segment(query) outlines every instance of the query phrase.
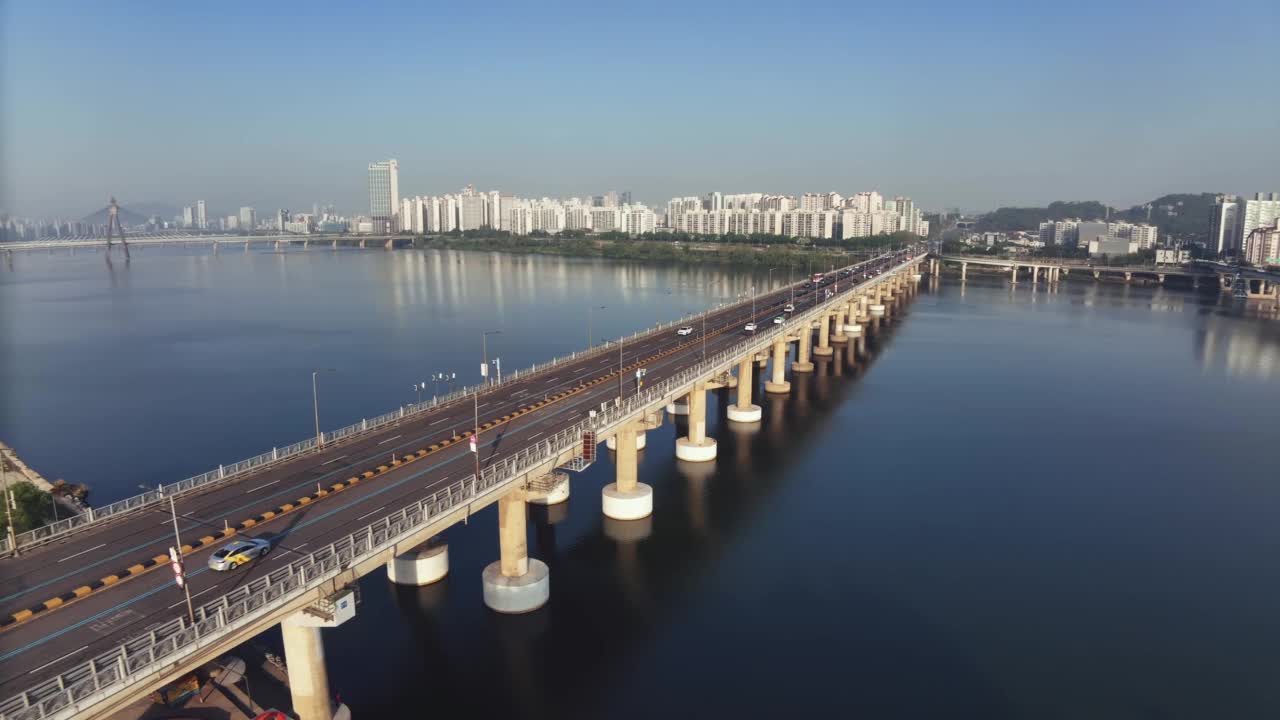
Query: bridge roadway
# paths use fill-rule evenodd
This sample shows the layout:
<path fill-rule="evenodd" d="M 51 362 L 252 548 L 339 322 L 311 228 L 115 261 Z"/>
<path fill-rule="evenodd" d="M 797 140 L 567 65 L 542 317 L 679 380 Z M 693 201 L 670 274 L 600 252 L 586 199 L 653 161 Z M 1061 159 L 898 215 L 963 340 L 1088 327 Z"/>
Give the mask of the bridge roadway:
<path fill-rule="evenodd" d="M 316 492 L 317 483 L 327 486 L 388 464 L 393 453 L 401 457 L 468 433 L 473 423 L 473 402 L 463 400 L 369 434 L 176 500 L 183 543 L 209 535 L 211 539 L 184 556 L 194 602 L 222 594 L 271 569 L 273 564 L 327 544 L 372 518 L 417 501 L 474 471 L 466 441 L 455 441 L 420 458 L 257 523 L 238 534 L 271 539 L 274 548 L 267 557 L 237 571 L 220 573 L 206 570 L 210 550 L 221 546 L 224 524 L 232 527 Z M 186 613 L 184 600 L 164 562 L 154 562 L 174 543 L 168 507 L 158 507 L 75 533 L 67 539 L 0 561 L 0 617 L 9 622 L 0 633 L 0 699 L 11 697 L 66 668 L 146 631 L 149 626 Z M 608 352 L 558 366 L 479 396 L 481 425 L 511 414 L 533 402 L 562 393 L 569 393 L 538 409 L 494 425 L 480 433 L 481 462 L 493 462 L 584 418 L 589 411 L 618 396 L 618 354 Z M 702 357 L 701 327 L 691 337 L 678 337 L 674 331 L 623 345 L 622 364 L 645 363 L 647 383 L 658 382 L 696 364 Z M 734 346 L 752 313 L 749 300 L 707 316 L 706 355 Z M 754 319 L 764 327 L 792 297 L 789 287 L 756 298 Z M 900 258 L 886 255 L 852 266 L 857 274 L 890 266 Z M 96 585 L 92 592 L 50 609 L 42 609 L 45 602 Z M 823 288 L 795 294 L 798 308 L 811 306 Z M 33 608 L 42 610 L 17 622 L 11 618 Z M 634 392 L 634 377 L 624 378 L 626 393 Z M 115 575 L 124 578 L 104 585 L 99 580 Z"/>

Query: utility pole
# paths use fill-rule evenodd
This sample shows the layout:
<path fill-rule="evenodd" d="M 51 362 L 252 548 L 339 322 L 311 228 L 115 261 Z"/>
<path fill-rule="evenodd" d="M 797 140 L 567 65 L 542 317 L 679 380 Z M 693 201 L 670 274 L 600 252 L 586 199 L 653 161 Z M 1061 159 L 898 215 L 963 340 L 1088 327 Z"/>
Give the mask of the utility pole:
<path fill-rule="evenodd" d="M 478 452 L 479 450 L 479 440 L 478 399 L 479 391 L 477 387 L 476 393 L 473 393 L 474 413 L 474 429 L 471 444 L 474 457 L 475 478 L 477 482 L 481 479 L 481 470 Z"/>

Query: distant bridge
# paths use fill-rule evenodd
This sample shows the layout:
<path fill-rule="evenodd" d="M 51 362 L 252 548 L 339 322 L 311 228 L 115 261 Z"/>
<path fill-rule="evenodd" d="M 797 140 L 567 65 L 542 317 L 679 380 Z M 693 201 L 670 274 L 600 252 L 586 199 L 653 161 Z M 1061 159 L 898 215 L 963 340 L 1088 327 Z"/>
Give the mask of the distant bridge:
<path fill-rule="evenodd" d="M 931 268 L 936 275 L 946 263 L 960 266 L 962 280 L 966 279 L 969 265 L 998 267 L 1009 271 L 1012 284 L 1028 278 L 1032 284 L 1039 282 L 1056 283 L 1071 272 L 1090 273 L 1096 281 L 1105 276 L 1122 276 L 1126 284 L 1136 277 L 1152 279 L 1163 284 L 1168 276 L 1186 277 L 1191 279 L 1193 287 L 1199 288 L 1204 280 L 1215 282 L 1222 292 L 1229 294 L 1241 289 L 1240 295 L 1252 298 L 1272 298 L 1280 301 L 1280 273 L 1232 265 L 1224 262 L 1199 260 L 1183 265 L 1099 265 L 1084 261 L 1038 257 L 1002 257 L 936 254 L 932 256 Z"/>

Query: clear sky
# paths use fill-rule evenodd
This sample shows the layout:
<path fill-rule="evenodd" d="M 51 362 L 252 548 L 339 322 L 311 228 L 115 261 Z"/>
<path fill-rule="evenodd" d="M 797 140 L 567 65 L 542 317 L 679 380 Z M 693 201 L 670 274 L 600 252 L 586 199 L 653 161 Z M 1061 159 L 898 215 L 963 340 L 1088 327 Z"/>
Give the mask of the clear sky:
<path fill-rule="evenodd" d="M 129 203 L 187 204 L 201 197 L 220 213 L 248 203 L 264 209 L 332 202 L 347 211 L 367 211 L 366 165 L 391 156 L 401 161 L 401 195 L 449 192 L 467 183 L 529 195 L 573 195 L 625 189 L 648 203 L 712 190 L 780 192 L 880 190 L 912 196 L 926 208 L 1042 204 L 1055 199 L 1099 199 L 1123 206 L 1174 191 L 1280 191 L 1280 11 L 1270 2 L 1041 2 L 719 3 L 541 3 L 91 2 L 5 1 L 0 36 L 0 208 L 19 215 L 78 214 L 101 207 L 112 192 Z"/>

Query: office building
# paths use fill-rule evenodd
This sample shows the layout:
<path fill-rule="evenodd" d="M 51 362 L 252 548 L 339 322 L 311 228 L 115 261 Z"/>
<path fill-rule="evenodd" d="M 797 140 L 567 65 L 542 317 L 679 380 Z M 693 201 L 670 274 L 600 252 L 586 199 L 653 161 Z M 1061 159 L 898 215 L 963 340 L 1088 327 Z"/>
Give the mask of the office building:
<path fill-rule="evenodd" d="M 1280 265 L 1280 220 L 1276 220 L 1270 226 L 1254 228 L 1247 237 L 1244 246 L 1244 260 L 1256 266 L 1273 265 Z"/>
<path fill-rule="evenodd" d="M 186 206 L 183 208 L 182 221 L 183 227 L 188 228 L 192 228 L 196 226 L 196 216 L 194 207 L 190 206 Z"/>
<path fill-rule="evenodd" d="M 239 225 L 241 229 L 251 230 L 255 228 L 257 224 L 256 211 L 253 207 L 245 206 L 239 209 Z"/>
<path fill-rule="evenodd" d="M 1242 248 L 1244 243 L 1257 228 L 1271 228 L 1280 217 L 1280 193 L 1256 193 L 1254 198 L 1240 203 L 1239 216 L 1239 243 Z"/>
<path fill-rule="evenodd" d="M 398 228 L 399 196 L 398 173 L 398 162 L 394 159 L 370 163 L 368 167 L 368 184 L 370 211 L 370 218 L 378 232 L 395 232 Z"/>
<path fill-rule="evenodd" d="M 1238 240 L 1239 232 L 1239 218 L 1240 205 L 1235 195 L 1218 195 L 1210 212 L 1210 233 L 1207 246 L 1209 251 L 1219 256 L 1236 254 L 1239 246 Z"/>

